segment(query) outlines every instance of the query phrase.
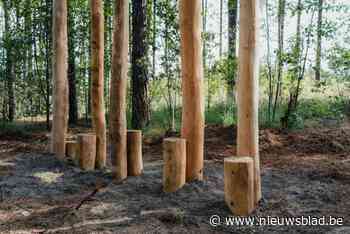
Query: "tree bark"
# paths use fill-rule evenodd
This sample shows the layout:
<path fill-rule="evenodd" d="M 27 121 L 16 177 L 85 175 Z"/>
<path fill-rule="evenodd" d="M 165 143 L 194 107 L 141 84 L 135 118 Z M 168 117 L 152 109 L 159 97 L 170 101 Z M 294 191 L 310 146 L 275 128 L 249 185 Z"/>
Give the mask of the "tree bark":
<path fill-rule="evenodd" d="M 278 41 L 277 62 L 277 81 L 275 93 L 275 97 L 273 109 L 273 114 L 272 118 L 274 121 L 276 113 L 276 112 L 278 105 L 279 98 L 280 98 L 282 93 L 283 77 L 283 62 L 284 42 L 284 32 L 285 12 L 285 6 L 286 8 L 285 0 L 279 0 L 278 11 Z"/>
<path fill-rule="evenodd" d="M 317 31 L 317 41 L 316 56 L 315 75 L 315 79 L 316 81 L 320 81 L 321 77 L 321 63 L 322 45 L 322 35 L 323 9 L 323 4 L 324 0 L 319 0 L 318 7 L 318 12 Z"/>
<path fill-rule="evenodd" d="M 114 22 L 115 27 L 113 35 L 112 62 L 112 68 L 110 92 L 110 133 L 111 156 L 114 168 L 114 175 L 117 180 L 124 180 L 127 176 L 127 131 L 126 108 L 127 81 L 128 63 L 129 41 L 129 4 L 128 0 L 116 0 Z"/>
<path fill-rule="evenodd" d="M 133 23 L 132 28 L 133 32 L 132 37 L 132 102 L 132 128 L 137 129 L 141 129 L 145 127 L 148 123 L 150 118 L 150 111 L 148 93 L 148 56 L 147 33 L 147 0 L 132 0 L 132 19 Z"/>
<path fill-rule="evenodd" d="M 52 15 L 52 9 L 51 0 L 46 0 L 45 3 L 46 16 L 45 29 L 45 47 L 46 59 L 45 78 L 46 86 L 45 101 L 46 121 L 46 126 L 48 131 L 50 128 L 50 94 L 51 86 L 50 88 L 51 76 L 51 70 L 50 66 L 52 59 L 51 60 L 52 54 L 51 56 L 52 44 L 52 40 L 51 31 L 52 27 L 51 23 Z"/>
<path fill-rule="evenodd" d="M 68 93 L 67 70 L 67 0 L 54 0 L 53 5 L 53 68 L 53 114 L 51 151 L 62 159 L 65 155 L 65 134 L 67 130 L 68 110 Z"/>
<path fill-rule="evenodd" d="M 15 117 L 15 107 L 14 86 L 14 75 L 15 77 L 14 70 L 14 66 L 13 49 L 11 44 L 12 40 L 10 32 L 11 31 L 10 24 L 9 6 L 9 2 L 4 0 L 4 4 L 3 8 L 4 12 L 5 30 L 4 35 L 6 42 L 7 42 L 5 47 L 6 51 L 6 78 L 7 100 L 7 104 L 6 102 L 7 110 L 7 119 L 9 122 L 13 122 Z"/>
<path fill-rule="evenodd" d="M 259 17 L 259 0 L 247 0 L 240 3 L 240 27 L 239 66 L 239 76 L 237 92 L 238 104 L 237 143 L 237 156 L 251 156 L 254 160 L 254 184 L 255 204 L 257 204 L 261 198 L 260 166 L 259 151 L 259 127 L 258 123 L 259 85 L 259 28 L 260 24 Z"/>
<path fill-rule="evenodd" d="M 75 50 L 75 39 L 74 20 L 74 16 L 72 12 L 72 8 L 74 7 L 70 5 L 71 1 L 69 2 L 68 3 L 68 76 L 69 98 L 69 124 L 74 125 L 76 125 L 78 121 L 78 107 L 76 86 L 75 57 L 76 59 Z"/>
<path fill-rule="evenodd" d="M 236 81 L 237 65 L 236 47 L 237 35 L 237 27 L 238 5 L 238 0 L 228 0 L 228 65 L 227 90 L 227 97 L 226 101 L 229 106 L 232 106 L 234 102 L 235 98 L 234 90 Z"/>
<path fill-rule="evenodd" d="M 182 117 L 182 125 L 181 134 L 187 141 L 186 154 L 187 152 L 186 181 L 203 180 L 203 157 L 204 135 L 204 109 L 203 86 L 203 71 L 202 48 L 201 27 L 202 27 L 201 4 L 201 0 L 194 0 L 190 1 L 186 0 L 180 0 L 180 20 L 181 42 L 181 55 L 182 77 L 183 106 Z"/>
<path fill-rule="evenodd" d="M 91 89 L 92 117 L 92 125 L 96 135 L 96 167 L 100 169 L 104 168 L 106 165 L 106 125 L 105 116 L 104 93 L 104 24 L 103 7 L 102 0 L 91 0 L 91 69 L 91 74 L 92 84 Z"/>

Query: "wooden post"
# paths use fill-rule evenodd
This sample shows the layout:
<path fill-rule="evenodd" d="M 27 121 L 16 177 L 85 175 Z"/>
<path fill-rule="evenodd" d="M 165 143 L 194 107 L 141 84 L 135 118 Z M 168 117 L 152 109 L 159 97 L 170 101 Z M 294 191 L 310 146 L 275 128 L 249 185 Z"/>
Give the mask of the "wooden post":
<path fill-rule="evenodd" d="M 224 159 L 224 178 L 225 196 L 225 200 L 227 204 L 231 210 L 235 215 L 244 216 L 248 216 L 254 209 L 254 160 L 250 157 L 233 157 Z"/>
<path fill-rule="evenodd" d="M 66 155 L 71 158 L 74 162 L 75 163 L 77 163 L 79 159 L 78 154 L 79 150 L 79 146 L 77 141 L 66 141 Z"/>
<path fill-rule="evenodd" d="M 183 99 L 182 103 L 183 107 L 182 116 L 182 125 L 181 134 L 182 138 L 186 139 L 187 150 L 186 181 L 203 180 L 203 157 L 204 135 L 204 107 L 203 92 L 202 88 L 203 84 L 203 72 L 202 49 L 201 29 L 202 25 L 201 6 L 201 0 L 180 0 L 180 20 L 181 42 L 181 56 L 182 78 L 182 87 Z"/>
<path fill-rule="evenodd" d="M 179 138 L 168 138 L 163 140 L 163 157 L 164 161 L 163 176 L 163 192 L 174 192 L 181 188 L 186 182 L 186 140 Z"/>
<path fill-rule="evenodd" d="M 81 169 L 89 171 L 95 169 L 96 149 L 96 136 L 92 134 L 79 134 L 78 137 L 78 141 L 79 147 L 78 145 L 79 155 L 79 164 L 81 168 Z"/>
<path fill-rule="evenodd" d="M 240 2 L 240 35 L 239 58 L 239 74 L 237 92 L 238 103 L 237 152 L 238 156 L 250 155 L 254 160 L 254 184 L 255 204 L 257 204 L 261 198 L 260 166 L 258 134 L 259 130 L 258 121 L 259 89 L 259 55 L 258 51 L 259 45 L 259 34 L 258 34 L 260 25 L 258 0 L 248 0 Z"/>
<path fill-rule="evenodd" d="M 127 167 L 128 175 L 131 176 L 137 176 L 141 175 L 143 170 L 142 151 L 142 131 L 138 130 L 128 130 L 127 135 Z"/>
<path fill-rule="evenodd" d="M 59 159 L 64 159 L 65 155 L 65 136 L 68 126 L 68 91 L 67 68 L 68 68 L 67 61 L 68 48 L 67 47 L 67 0 L 54 0 L 53 3 L 53 59 L 52 63 L 53 85 L 53 114 L 51 138 L 51 152 L 55 154 Z"/>
<path fill-rule="evenodd" d="M 110 91 L 110 141 L 111 157 L 114 169 L 114 176 L 116 180 L 122 180 L 127 178 L 127 132 L 126 109 L 127 78 L 128 67 L 129 35 L 129 0 L 115 0 L 115 10 L 114 23 L 115 27 L 113 35 L 112 64 L 111 82 Z"/>
<path fill-rule="evenodd" d="M 105 118 L 104 95 L 104 26 L 103 5 L 102 0 L 91 0 L 91 17 L 92 15 L 91 24 L 91 77 L 92 81 L 91 92 L 92 114 L 92 123 L 96 136 L 96 167 L 100 169 L 104 168 L 106 165 L 106 123 Z"/>

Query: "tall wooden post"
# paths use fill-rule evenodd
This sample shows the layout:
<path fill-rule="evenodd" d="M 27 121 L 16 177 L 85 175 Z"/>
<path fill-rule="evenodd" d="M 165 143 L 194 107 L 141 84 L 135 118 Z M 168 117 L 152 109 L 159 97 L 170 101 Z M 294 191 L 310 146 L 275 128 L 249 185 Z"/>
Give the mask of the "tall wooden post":
<path fill-rule="evenodd" d="M 115 168 L 114 175 L 117 180 L 124 180 L 127 176 L 127 132 L 126 109 L 127 76 L 128 67 L 129 35 L 129 4 L 128 0 L 115 0 L 115 21 L 114 23 L 115 27 L 113 37 L 112 62 L 112 68 L 110 92 L 110 133 L 111 155 L 112 161 Z"/>
<path fill-rule="evenodd" d="M 91 75 L 92 83 L 91 92 L 92 114 L 92 122 L 93 126 L 96 136 L 96 167 L 101 169 L 105 167 L 106 163 L 106 123 L 105 118 L 104 95 L 104 27 L 103 4 L 102 0 L 91 0 L 91 17 L 92 15 L 91 24 Z"/>
<path fill-rule="evenodd" d="M 51 139 L 51 152 L 57 155 L 58 158 L 63 159 L 65 156 L 65 135 L 67 131 L 68 113 L 68 92 L 67 69 L 68 68 L 67 61 L 67 55 L 68 51 L 67 44 L 67 0 L 53 0 L 53 66 L 53 115 Z"/>
<path fill-rule="evenodd" d="M 201 28 L 202 30 L 201 0 L 180 0 L 180 20 L 181 42 L 181 55 L 182 77 L 183 106 L 182 117 L 182 127 L 181 132 L 182 138 L 185 138 L 187 142 L 186 153 L 187 157 L 186 168 L 186 181 L 203 180 L 203 156 L 204 134 L 204 107 L 203 92 L 202 88 L 203 84 L 203 72 L 202 49 Z"/>
<path fill-rule="evenodd" d="M 246 0 L 240 2 L 240 33 L 239 56 L 239 74 L 237 91 L 238 105 L 237 151 L 237 156 L 249 156 L 254 158 L 254 186 L 255 204 L 261 199 L 260 167 L 258 133 L 259 129 L 258 123 L 259 85 L 259 55 L 258 51 L 259 45 L 259 29 L 260 25 L 259 18 L 259 0 Z"/>

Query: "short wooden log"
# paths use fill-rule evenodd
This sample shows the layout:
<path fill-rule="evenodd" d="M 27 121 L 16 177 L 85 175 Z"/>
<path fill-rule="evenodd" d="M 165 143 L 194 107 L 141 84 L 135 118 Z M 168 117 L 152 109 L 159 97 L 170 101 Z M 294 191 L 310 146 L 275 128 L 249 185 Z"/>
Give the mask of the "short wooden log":
<path fill-rule="evenodd" d="M 174 192 L 181 188 L 186 182 L 186 140 L 181 138 L 168 138 L 163 140 L 163 157 L 164 161 L 163 174 L 163 192 Z"/>
<path fill-rule="evenodd" d="M 241 216 L 248 216 L 254 209 L 254 160 L 250 157 L 232 157 L 224 159 L 224 177 L 225 197 L 225 201 L 229 207 L 233 214 Z"/>
<path fill-rule="evenodd" d="M 73 160 L 74 163 L 79 164 L 79 146 L 77 141 L 66 141 L 66 155 Z"/>
<path fill-rule="evenodd" d="M 90 134 L 80 134 L 76 137 L 78 137 L 78 141 L 79 159 L 79 164 L 81 168 L 81 169 L 89 171 L 95 169 L 96 151 L 96 135 Z"/>
<path fill-rule="evenodd" d="M 127 168 L 128 176 L 137 176 L 141 175 L 143 170 L 142 149 L 142 131 L 138 130 L 128 130 L 127 133 Z"/>

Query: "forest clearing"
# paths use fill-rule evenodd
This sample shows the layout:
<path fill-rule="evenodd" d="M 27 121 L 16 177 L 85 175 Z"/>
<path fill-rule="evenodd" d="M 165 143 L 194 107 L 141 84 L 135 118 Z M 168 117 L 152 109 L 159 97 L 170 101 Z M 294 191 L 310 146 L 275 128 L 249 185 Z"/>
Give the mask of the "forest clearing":
<path fill-rule="evenodd" d="M 350 233 L 350 54 L 350 3 L 345 0 L 74 0 L 0 0 L 0 233 L 277 233 Z"/>

